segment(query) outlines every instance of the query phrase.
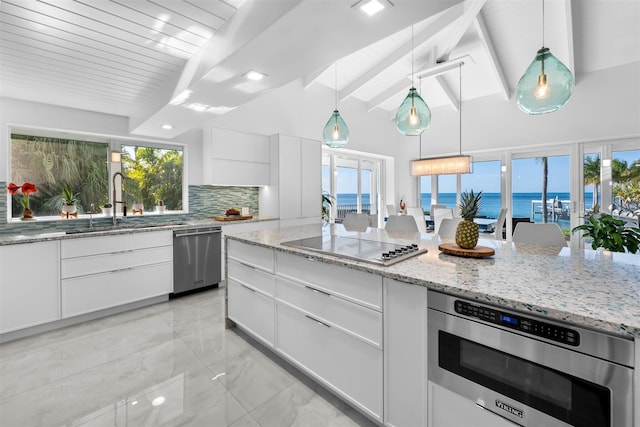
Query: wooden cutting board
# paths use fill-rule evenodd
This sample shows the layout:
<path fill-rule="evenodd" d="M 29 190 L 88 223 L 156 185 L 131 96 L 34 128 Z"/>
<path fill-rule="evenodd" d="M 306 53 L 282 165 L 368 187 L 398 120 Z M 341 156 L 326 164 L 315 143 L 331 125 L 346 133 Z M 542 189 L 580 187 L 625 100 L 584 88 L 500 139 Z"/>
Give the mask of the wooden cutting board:
<path fill-rule="evenodd" d="M 472 249 L 464 249 L 460 247 L 454 243 L 443 243 L 439 245 L 438 249 L 447 254 L 465 257 L 469 257 L 478 258 L 487 257 L 495 255 L 494 249 L 487 247 L 479 245 Z"/>
<path fill-rule="evenodd" d="M 246 220 L 251 219 L 254 217 L 251 215 L 234 215 L 226 216 L 222 215 L 224 216 L 213 216 L 214 220 L 219 221 L 231 221 Z"/>

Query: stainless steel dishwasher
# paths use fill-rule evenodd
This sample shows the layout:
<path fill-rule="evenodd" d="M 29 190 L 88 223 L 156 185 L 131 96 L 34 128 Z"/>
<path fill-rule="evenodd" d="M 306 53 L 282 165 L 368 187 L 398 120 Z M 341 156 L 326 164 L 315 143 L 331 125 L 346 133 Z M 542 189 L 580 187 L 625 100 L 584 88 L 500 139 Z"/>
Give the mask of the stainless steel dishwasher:
<path fill-rule="evenodd" d="M 221 280 L 221 227 L 205 227 L 179 230 L 175 230 L 173 234 L 174 286 L 173 296 L 207 287 L 216 287 Z"/>

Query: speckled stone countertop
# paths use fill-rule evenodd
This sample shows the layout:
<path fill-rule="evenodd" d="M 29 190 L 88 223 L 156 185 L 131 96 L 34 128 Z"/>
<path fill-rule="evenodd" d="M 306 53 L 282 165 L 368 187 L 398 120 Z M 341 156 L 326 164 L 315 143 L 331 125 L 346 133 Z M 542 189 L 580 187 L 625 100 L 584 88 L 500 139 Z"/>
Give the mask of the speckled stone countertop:
<path fill-rule="evenodd" d="M 341 225 L 312 225 L 259 231 L 233 235 L 226 238 L 278 249 L 284 252 L 302 255 L 324 262 L 341 265 L 459 296 L 538 315 L 630 338 L 640 338 L 640 255 L 596 251 L 509 244 L 501 241 L 480 239 L 479 245 L 495 248 L 495 257 L 479 259 L 459 257 L 442 253 L 438 250 L 439 239 L 431 234 L 387 234 L 383 229 L 369 229 L 366 233 L 346 232 Z M 316 236 L 328 233 L 381 241 L 399 241 L 416 243 L 428 249 L 426 253 L 387 267 L 337 257 L 285 246 L 281 242 Z"/>
<path fill-rule="evenodd" d="M 0 236 L 0 246 L 6 245 L 65 239 L 72 239 L 121 234 L 126 234 L 164 230 L 172 230 L 216 226 L 227 226 L 242 223 L 269 221 L 275 221 L 279 218 L 255 216 L 251 219 L 236 221 L 199 220 L 189 221 L 170 221 L 158 223 L 141 223 L 137 224 L 131 223 L 121 223 L 115 227 L 111 226 L 100 226 L 90 229 L 88 227 L 71 230 L 67 232 L 63 231 L 44 232 L 27 234 L 20 234 Z"/>

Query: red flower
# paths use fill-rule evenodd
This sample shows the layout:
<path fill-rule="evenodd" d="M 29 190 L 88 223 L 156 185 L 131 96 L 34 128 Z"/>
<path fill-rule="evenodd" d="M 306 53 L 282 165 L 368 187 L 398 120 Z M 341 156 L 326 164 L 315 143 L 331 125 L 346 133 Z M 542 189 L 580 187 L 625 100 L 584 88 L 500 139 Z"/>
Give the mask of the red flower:
<path fill-rule="evenodd" d="M 21 187 L 16 185 L 15 183 L 10 183 L 7 187 L 8 191 L 12 194 L 10 195 L 15 195 Z"/>
<path fill-rule="evenodd" d="M 35 193 L 37 190 L 35 185 L 31 183 L 25 182 L 22 186 L 22 192 L 25 194 Z"/>

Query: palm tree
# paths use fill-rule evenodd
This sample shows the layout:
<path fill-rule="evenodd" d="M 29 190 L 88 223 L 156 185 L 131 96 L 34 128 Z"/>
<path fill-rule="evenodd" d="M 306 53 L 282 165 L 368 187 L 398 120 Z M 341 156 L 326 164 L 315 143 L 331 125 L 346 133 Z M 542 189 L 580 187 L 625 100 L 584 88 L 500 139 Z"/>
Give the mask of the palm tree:
<path fill-rule="evenodd" d="M 587 156 L 584 161 L 584 185 L 593 185 L 593 199 L 592 208 L 599 204 L 598 196 L 599 192 L 600 184 L 600 158 L 598 157 L 593 158 L 589 156 Z"/>

